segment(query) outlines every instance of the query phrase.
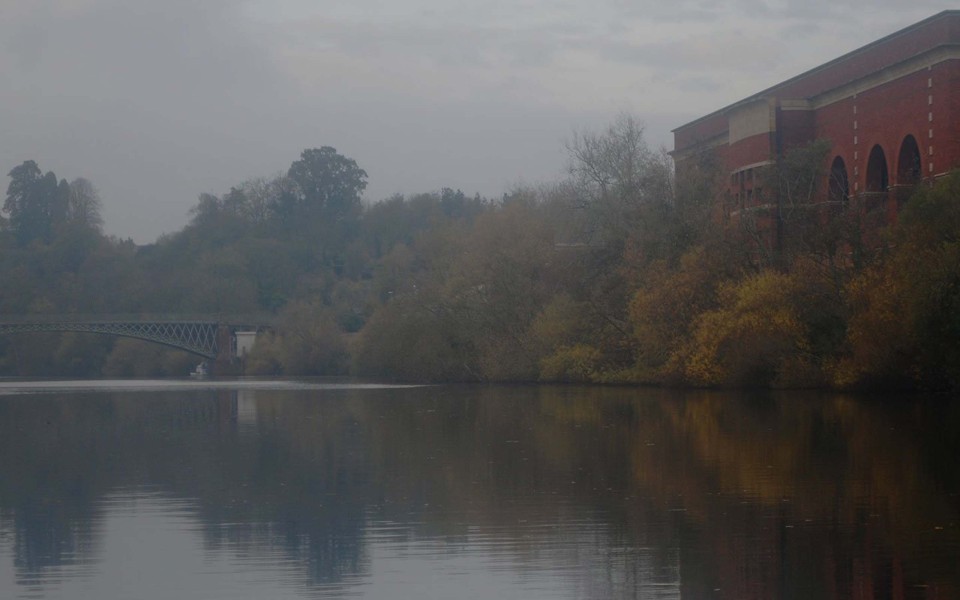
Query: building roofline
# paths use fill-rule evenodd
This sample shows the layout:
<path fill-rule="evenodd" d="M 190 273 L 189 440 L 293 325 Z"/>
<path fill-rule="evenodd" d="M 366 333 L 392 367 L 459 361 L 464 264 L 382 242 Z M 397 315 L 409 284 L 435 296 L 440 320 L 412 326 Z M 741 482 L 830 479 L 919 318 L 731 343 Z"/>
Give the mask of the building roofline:
<path fill-rule="evenodd" d="M 779 89 L 831 68 L 841 63 L 887 43 L 899 37 L 927 26 L 942 19 L 960 17 L 960 10 L 953 9 L 942 11 L 927 18 L 903 28 L 847 53 L 795 76 L 780 82 L 761 91 L 691 121 L 670 131 L 674 133 L 718 116 L 744 104 L 755 101 L 769 95 Z"/>

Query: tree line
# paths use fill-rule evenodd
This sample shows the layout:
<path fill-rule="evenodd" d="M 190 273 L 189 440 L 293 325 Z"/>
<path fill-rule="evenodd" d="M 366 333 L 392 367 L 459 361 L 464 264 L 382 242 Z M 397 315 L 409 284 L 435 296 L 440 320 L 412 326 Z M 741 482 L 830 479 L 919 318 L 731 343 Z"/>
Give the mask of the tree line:
<path fill-rule="evenodd" d="M 416 381 L 553 381 L 759 387 L 957 387 L 960 355 L 954 343 L 960 330 L 960 175 L 918 186 L 893 226 L 871 223 L 876 215 L 852 198 L 830 199 L 822 188 L 828 145 L 822 141 L 794 150 L 760 173 L 763 211 L 748 209 L 723 192 L 725 173 L 706 155 L 675 174 L 671 158 L 647 145 L 640 121 L 623 115 L 602 131 L 575 135 L 567 144 L 570 160 L 567 177 L 554 183 L 516 189 L 494 201 L 450 188 L 362 204 L 368 174 L 353 160 L 328 147 L 305 150 L 285 173 L 243 181 L 221 194 L 201 194 L 186 227 L 145 246 L 101 234 L 97 192 L 87 180 L 59 181 L 30 160 L 12 170 L 0 230 L 0 313 L 138 312 L 275 313 L 279 324 L 274 332 L 260 338 L 245 367 L 250 374 L 346 375 Z M 138 341 L 73 334 L 0 336 L 0 374 L 95 376 L 184 375 L 195 358 Z"/>

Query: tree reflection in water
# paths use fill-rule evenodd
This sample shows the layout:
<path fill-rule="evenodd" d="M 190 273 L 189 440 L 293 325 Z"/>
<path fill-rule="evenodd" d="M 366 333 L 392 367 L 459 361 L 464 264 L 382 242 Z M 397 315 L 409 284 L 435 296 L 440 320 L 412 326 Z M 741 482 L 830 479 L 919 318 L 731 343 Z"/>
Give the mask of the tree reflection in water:
<path fill-rule="evenodd" d="M 95 569 L 102 542 L 99 530 L 118 490 L 153 490 L 188 503 L 201 526 L 205 551 L 249 557 L 279 554 L 296 566 L 304 587 L 355 585 L 378 578 L 379 562 L 422 554 L 467 559 L 481 554 L 519 573 L 559 573 L 572 597 L 872 598 L 877 597 L 943 598 L 960 596 L 958 512 L 958 409 L 954 403 L 922 398 L 882 402 L 833 395 L 684 393 L 616 388 L 536 387 L 434 387 L 380 390 L 138 393 L 0 396 L 0 530 L 11 545 L 18 584 L 39 584 L 55 568 L 72 565 Z"/>

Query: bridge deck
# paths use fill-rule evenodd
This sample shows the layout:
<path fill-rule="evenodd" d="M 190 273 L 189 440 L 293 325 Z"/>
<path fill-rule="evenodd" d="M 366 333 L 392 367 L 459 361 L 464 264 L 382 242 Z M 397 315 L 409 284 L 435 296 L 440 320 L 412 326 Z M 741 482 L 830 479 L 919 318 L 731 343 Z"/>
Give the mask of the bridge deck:
<path fill-rule="evenodd" d="M 152 314 L 148 313 L 113 314 L 32 314 L 24 315 L 0 314 L 0 324 L 71 322 L 76 323 L 100 323 L 111 322 L 144 323 L 148 322 L 159 323 L 221 323 L 235 326 L 244 325 L 272 326 L 276 320 L 275 316 L 267 313 L 259 314 L 185 314 L 163 313 Z"/>
<path fill-rule="evenodd" d="M 43 315 L 0 315 L 0 334 L 48 332 L 78 332 L 111 335 L 141 339 L 177 348 L 211 359 L 217 359 L 221 350 L 221 332 L 243 328 L 258 329 L 271 326 L 272 316 L 174 315 L 54 315 Z"/>

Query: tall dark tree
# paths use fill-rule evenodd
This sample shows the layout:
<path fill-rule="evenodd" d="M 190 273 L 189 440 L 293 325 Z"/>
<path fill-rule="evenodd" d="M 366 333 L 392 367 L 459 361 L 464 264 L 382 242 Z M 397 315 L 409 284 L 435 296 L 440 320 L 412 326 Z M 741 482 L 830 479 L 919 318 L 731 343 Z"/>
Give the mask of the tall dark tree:
<path fill-rule="evenodd" d="M 9 172 L 10 181 L 3 209 L 9 216 L 10 226 L 14 231 L 19 243 L 26 244 L 36 239 L 50 240 L 55 216 L 59 214 L 57 201 L 59 188 L 56 176 L 50 171 L 44 176 L 35 161 L 30 160 L 23 163 Z"/>
<path fill-rule="evenodd" d="M 317 215 L 323 218 L 337 220 L 358 216 L 361 206 L 361 195 L 367 184 L 367 174 L 354 160 L 341 155 L 332 147 L 325 147 L 304 150 L 301 155 L 301 159 L 292 163 L 287 175 L 299 187 L 298 212 L 307 215 Z"/>
<path fill-rule="evenodd" d="M 71 192 L 69 184 L 66 179 L 61 179 L 57 185 L 56 190 L 50 198 L 48 208 L 48 212 L 51 223 L 55 228 L 63 225 L 69 220 L 69 209 Z M 51 171 L 44 178 L 49 178 L 56 179 Z"/>

